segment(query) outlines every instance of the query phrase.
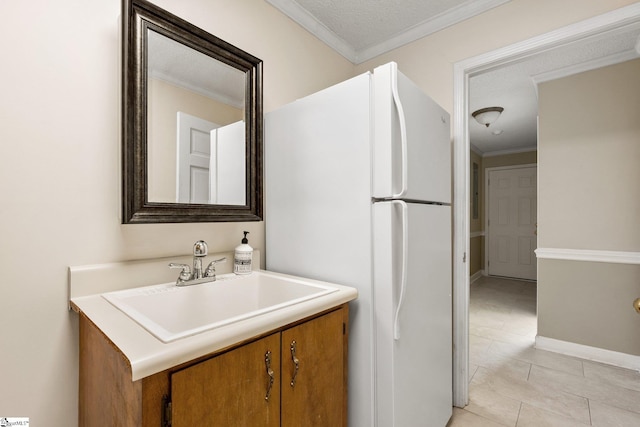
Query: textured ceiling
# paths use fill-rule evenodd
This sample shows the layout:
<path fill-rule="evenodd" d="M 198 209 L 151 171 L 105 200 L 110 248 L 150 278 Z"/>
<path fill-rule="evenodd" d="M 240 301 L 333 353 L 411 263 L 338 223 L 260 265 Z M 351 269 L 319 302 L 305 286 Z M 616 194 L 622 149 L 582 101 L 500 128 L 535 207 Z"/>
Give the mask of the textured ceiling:
<path fill-rule="evenodd" d="M 511 0 L 266 0 L 355 64 L 360 63 L 393 49 L 503 4 Z"/>
<path fill-rule="evenodd" d="M 616 63 L 636 58 L 640 55 L 634 48 L 640 36 L 640 23 L 635 23 L 600 35 L 580 40 L 496 69 L 471 77 L 469 81 L 469 112 L 492 106 L 500 106 L 505 109 L 499 119 L 487 128 L 470 119 L 469 124 L 470 143 L 481 153 L 499 153 L 535 149 L 537 145 L 537 116 L 538 104 L 536 83 L 554 79 Z M 493 131 L 503 131 L 498 135 L 494 135 Z"/>
<path fill-rule="evenodd" d="M 295 0 L 299 5 L 308 11 L 337 35 L 348 43 L 357 51 L 384 42 L 402 32 L 421 23 L 432 19 L 464 4 L 468 0 L 435 0 L 431 1 L 417 0 L 366 1 L 322 0 Z M 355 21 L 359 25 L 353 25 Z"/>

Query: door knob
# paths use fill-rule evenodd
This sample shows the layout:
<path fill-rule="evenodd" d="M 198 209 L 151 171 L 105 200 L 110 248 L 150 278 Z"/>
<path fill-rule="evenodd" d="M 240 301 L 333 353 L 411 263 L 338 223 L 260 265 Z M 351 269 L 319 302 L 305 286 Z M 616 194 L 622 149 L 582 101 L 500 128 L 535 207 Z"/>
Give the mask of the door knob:
<path fill-rule="evenodd" d="M 634 308 L 640 315 L 640 298 L 636 298 L 633 303 Z"/>

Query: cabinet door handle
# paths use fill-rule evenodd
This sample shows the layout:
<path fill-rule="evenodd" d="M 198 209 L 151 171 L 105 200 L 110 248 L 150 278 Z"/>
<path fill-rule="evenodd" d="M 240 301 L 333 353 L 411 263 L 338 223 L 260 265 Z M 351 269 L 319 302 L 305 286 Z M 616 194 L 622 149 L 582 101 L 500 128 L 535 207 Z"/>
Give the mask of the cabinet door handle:
<path fill-rule="evenodd" d="M 269 382 L 266 393 L 265 400 L 268 401 L 270 397 L 271 392 L 274 381 L 274 372 L 272 368 L 271 367 L 271 351 L 267 351 L 265 354 L 265 360 L 266 372 L 269 378 Z"/>
<path fill-rule="evenodd" d="M 296 356 L 296 350 L 297 344 L 295 340 L 291 342 L 290 348 L 292 360 L 294 364 L 294 373 L 290 383 L 291 387 L 295 387 L 296 378 L 298 373 L 299 367 L 299 360 Z"/>

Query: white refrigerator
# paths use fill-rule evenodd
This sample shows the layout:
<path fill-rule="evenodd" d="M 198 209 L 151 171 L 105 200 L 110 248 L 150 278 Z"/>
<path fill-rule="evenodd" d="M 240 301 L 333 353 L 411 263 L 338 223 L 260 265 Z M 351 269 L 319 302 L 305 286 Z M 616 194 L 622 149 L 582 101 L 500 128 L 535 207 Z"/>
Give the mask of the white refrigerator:
<path fill-rule="evenodd" d="M 265 116 L 265 175 L 266 269 L 344 284 L 358 289 L 359 296 L 350 306 L 348 402 L 349 427 L 445 427 L 452 413 L 451 216 L 451 152 L 449 115 L 397 69 L 394 62 L 294 102 Z"/>

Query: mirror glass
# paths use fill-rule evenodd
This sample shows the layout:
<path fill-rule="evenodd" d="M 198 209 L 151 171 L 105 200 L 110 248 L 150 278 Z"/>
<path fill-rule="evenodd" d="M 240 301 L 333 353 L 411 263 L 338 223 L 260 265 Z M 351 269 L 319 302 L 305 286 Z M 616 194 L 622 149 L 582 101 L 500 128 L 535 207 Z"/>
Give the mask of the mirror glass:
<path fill-rule="evenodd" d="M 262 92 L 261 61 L 241 50 L 144 0 L 125 0 L 123 62 L 123 223 L 152 222 L 201 222 L 262 220 Z"/>
<path fill-rule="evenodd" d="M 245 185 L 245 131 L 244 108 L 245 73 L 154 31 L 148 29 L 147 121 L 148 131 L 148 200 L 152 202 L 242 205 L 246 204 Z"/>

